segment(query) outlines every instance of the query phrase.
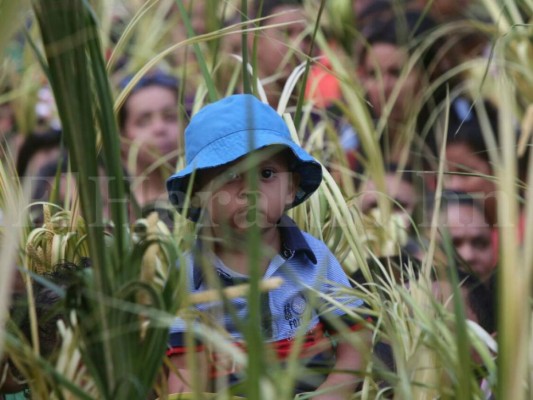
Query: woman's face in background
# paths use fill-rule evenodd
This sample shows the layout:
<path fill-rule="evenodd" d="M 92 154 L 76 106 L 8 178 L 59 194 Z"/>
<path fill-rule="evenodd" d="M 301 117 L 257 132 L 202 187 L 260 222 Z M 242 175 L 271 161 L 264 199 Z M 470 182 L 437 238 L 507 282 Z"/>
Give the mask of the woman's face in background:
<path fill-rule="evenodd" d="M 405 120 L 414 102 L 419 98 L 423 88 L 421 84 L 423 81 L 422 71 L 417 67 L 413 68 L 406 76 L 402 77 L 402 72 L 409 60 L 409 53 L 403 48 L 387 43 L 376 43 L 370 47 L 362 61 L 360 71 L 360 76 L 375 117 L 380 118 L 384 112 L 385 105 L 389 100 L 397 85 L 400 85 L 399 93 L 395 101 L 390 114 L 389 120 L 401 122 Z"/>
<path fill-rule="evenodd" d="M 497 188 L 490 163 L 474 151 L 466 143 L 458 142 L 446 144 L 446 168 L 447 174 L 444 181 L 444 188 L 452 191 L 468 193 L 482 204 L 489 222 L 496 223 L 496 194 Z"/>
<path fill-rule="evenodd" d="M 139 153 L 137 162 L 146 167 L 157 161 L 158 157 L 170 156 L 168 162 L 174 163 L 178 153 L 181 128 L 178 118 L 178 110 L 176 94 L 171 90 L 161 86 L 153 85 L 139 90 L 130 96 L 125 106 L 127 110 L 127 116 L 124 126 L 124 135 L 130 142 L 132 146 L 137 146 Z"/>
<path fill-rule="evenodd" d="M 298 64 L 306 60 L 304 55 L 309 54 L 311 45 L 310 38 L 306 32 L 308 28 L 304 11 L 302 7 L 287 5 L 283 5 L 274 8 L 272 12 L 274 16 L 270 17 L 265 24 L 265 29 L 258 33 L 257 52 L 257 58 L 260 78 L 265 78 L 275 76 L 279 74 L 281 79 L 286 79 Z"/>
<path fill-rule="evenodd" d="M 488 280 L 496 268 L 497 262 L 492 240 L 492 231 L 485 218 L 483 211 L 475 206 L 469 205 L 451 204 L 442 212 L 441 219 L 441 226 L 447 229 L 452 245 L 474 274 L 483 281 Z"/>

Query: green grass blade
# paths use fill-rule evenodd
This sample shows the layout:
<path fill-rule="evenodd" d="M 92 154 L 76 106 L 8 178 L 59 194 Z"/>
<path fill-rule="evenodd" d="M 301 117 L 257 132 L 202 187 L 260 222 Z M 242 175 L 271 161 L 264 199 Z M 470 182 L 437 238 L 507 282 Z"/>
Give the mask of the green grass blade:
<path fill-rule="evenodd" d="M 325 7 L 326 2 L 325 0 L 321 0 L 320 5 L 316 18 L 314 22 L 314 26 L 312 35 L 311 40 L 309 53 L 306 61 L 305 68 L 301 85 L 301 89 L 298 98 L 297 105 L 294 117 L 294 122 L 295 126 L 300 126 L 300 122 L 302 113 L 302 109 L 305 98 L 305 89 L 308 78 L 311 62 L 311 55 L 313 54 L 313 50 L 315 46 L 315 42 L 318 30 L 319 30 L 322 13 Z"/>
<path fill-rule="evenodd" d="M 246 69 L 249 61 L 248 44 L 248 32 L 244 29 L 241 34 L 242 52 L 242 64 L 243 66 L 242 71 L 243 93 L 252 93 L 252 87 L 249 75 Z M 248 4 L 247 0 L 241 0 L 241 6 L 242 10 L 241 19 L 242 23 L 247 22 L 248 16 L 247 8 Z"/>
<path fill-rule="evenodd" d="M 194 52 L 198 63 L 208 91 L 209 100 L 213 102 L 217 100 L 218 96 L 215 85 L 213 81 L 206 62 L 204 57 L 198 44 L 194 42 L 193 46 Z M 186 28 L 189 37 L 194 37 L 195 33 L 193 29 L 187 12 L 184 6 L 183 1 L 179 0 L 175 0 Z"/>
<path fill-rule="evenodd" d="M 13 34 L 23 26 L 25 17 L 30 8 L 30 2 L 27 0 L 14 1 L 10 0 L 0 0 L 0 54 L 5 54 L 5 51 L 9 44 Z"/>

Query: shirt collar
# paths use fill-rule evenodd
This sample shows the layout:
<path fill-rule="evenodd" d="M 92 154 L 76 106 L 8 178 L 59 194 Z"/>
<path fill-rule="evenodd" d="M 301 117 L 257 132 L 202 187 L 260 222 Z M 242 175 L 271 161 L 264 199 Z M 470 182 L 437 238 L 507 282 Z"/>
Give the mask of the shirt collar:
<path fill-rule="evenodd" d="M 301 253 L 306 255 L 313 264 L 317 263 L 316 257 L 313 251 L 310 247 L 301 230 L 292 219 L 285 215 L 283 215 L 278 224 L 278 228 L 280 232 L 281 242 L 281 249 L 280 254 L 286 259 L 290 258 L 295 254 Z"/>
<path fill-rule="evenodd" d="M 283 215 L 278 224 L 278 228 L 280 232 L 280 238 L 281 242 L 280 251 L 280 255 L 285 259 L 289 259 L 298 254 L 304 254 L 313 264 L 317 264 L 317 260 L 314 252 L 310 247 L 301 230 L 290 217 Z M 205 256 L 205 252 L 202 249 L 202 242 L 198 240 L 193 251 L 193 281 L 195 290 L 199 289 L 204 279 L 204 273 L 197 257 Z M 232 284 L 243 283 L 241 278 L 238 282 L 234 282 L 233 278 L 228 276 L 225 272 L 217 269 L 217 272 L 221 279 L 223 286 L 231 286 Z"/>

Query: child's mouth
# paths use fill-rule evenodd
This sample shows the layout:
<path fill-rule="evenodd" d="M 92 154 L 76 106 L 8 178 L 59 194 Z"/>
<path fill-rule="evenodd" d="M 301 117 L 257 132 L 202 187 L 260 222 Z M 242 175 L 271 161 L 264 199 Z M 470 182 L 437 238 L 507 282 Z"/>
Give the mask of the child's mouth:
<path fill-rule="evenodd" d="M 247 207 L 237 211 L 234 215 L 234 221 L 239 228 L 247 229 L 253 226 L 257 226 L 261 228 L 265 223 L 265 216 L 263 212 L 259 208 L 255 207 Z"/>

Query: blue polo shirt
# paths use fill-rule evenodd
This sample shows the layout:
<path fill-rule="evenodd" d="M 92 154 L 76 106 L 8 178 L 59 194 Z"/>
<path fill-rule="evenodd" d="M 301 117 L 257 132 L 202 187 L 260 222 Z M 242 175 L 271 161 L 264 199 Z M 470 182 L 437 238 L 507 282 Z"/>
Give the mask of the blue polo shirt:
<path fill-rule="evenodd" d="M 278 277 L 283 278 L 283 285 L 269 292 L 261 294 L 262 321 L 261 328 L 265 341 L 275 349 L 281 359 L 288 356 L 294 337 L 304 329 L 305 335 L 302 356 L 323 338 L 328 329 L 327 320 L 331 317 L 342 317 L 345 313 L 340 309 L 323 300 L 316 292 L 323 293 L 350 308 L 357 308 L 363 306 L 363 301 L 350 294 L 350 285 L 348 279 L 339 262 L 323 242 L 300 230 L 289 217 L 285 216 L 280 220 L 279 227 L 281 242 L 281 251 L 272 258 L 264 274 L 263 279 Z M 209 289 L 205 267 L 214 268 L 222 286 L 229 286 L 246 282 L 249 277 L 237 273 L 228 268 L 214 254 L 203 251 L 197 246 L 196 250 L 186 256 L 187 280 L 188 289 L 193 293 Z M 244 337 L 239 328 L 239 321 L 246 321 L 248 314 L 247 299 L 243 297 L 230 300 L 231 313 L 220 301 L 196 305 L 196 309 L 227 331 L 237 344 L 245 348 L 243 341 Z M 185 350 L 184 334 L 188 325 L 180 318 L 176 318 L 170 329 L 169 348 L 168 354 L 182 354 Z"/>

